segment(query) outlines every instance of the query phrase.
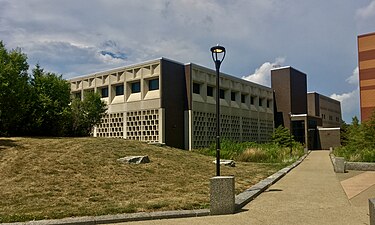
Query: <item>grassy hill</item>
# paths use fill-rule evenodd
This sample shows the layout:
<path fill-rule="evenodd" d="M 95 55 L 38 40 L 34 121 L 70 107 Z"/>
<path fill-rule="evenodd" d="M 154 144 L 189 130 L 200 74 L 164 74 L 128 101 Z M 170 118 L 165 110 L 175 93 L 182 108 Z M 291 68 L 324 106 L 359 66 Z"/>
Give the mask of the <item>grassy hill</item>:
<path fill-rule="evenodd" d="M 196 153 L 167 147 L 158 147 L 135 141 L 120 139 L 82 138 L 0 138 L 0 222 L 8 222 L 58 218 L 73 216 L 98 215 L 167 210 L 204 208 L 209 207 L 209 178 L 215 176 L 215 166 L 212 162 L 214 158 Z M 235 168 L 222 167 L 222 175 L 235 175 L 237 193 L 242 191 L 280 169 L 283 165 L 273 164 L 237 163 Z M 131 155 L 146 155 L 150 157 L 151 163 L 139 165 L 130 165 L 117 162 L 118 158 Z"/>

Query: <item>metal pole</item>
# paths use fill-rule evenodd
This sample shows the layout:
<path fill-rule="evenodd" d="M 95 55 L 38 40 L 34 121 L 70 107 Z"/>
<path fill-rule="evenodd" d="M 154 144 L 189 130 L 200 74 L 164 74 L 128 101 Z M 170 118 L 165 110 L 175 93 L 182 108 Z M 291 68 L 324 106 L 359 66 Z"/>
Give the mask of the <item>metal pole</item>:
<path fill-rule="evenodd" d="M 216 175 L 219 176 L 220 176 L 220 82 L 219 71 L 221 62 L 218 60 L 215 61 L 216 69 L 216 113 Z"/>

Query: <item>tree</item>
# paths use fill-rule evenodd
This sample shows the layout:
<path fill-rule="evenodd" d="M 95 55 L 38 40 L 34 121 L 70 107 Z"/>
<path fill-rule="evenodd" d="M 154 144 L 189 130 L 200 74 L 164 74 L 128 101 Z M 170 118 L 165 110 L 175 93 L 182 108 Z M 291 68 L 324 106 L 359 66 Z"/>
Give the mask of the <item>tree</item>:
<path fill-rule="evenodd" d="M 87 136 L 91 133 L 94 126 L 100 124 L 101 118 L 105 115 L 106 109 L 106 103 L 101 100 L 101 96 L 97 93 L 89 92 L 84 92 L 84 96 L 82 101 L 78 98 L 73 99 L 71 106 L 72 130 L 71 135 L 76 136 Z"/>
<path fill-rule="evenodd" d="M 294 141 L 294 137 L 291 134 L 289 129 L 284 127 L 280 125 L 280 126 L 276 128 L 272 136 L 272 141 L 282 147 L 290 147 Z"/>
<path fill-rule="evenodd" d="M 29 77 L 27 72 L 28 68 L 27 60 L 27 56 L 21 52 L 21 50 L 17 48 L 8 52 L 5 47 L 2 41 L 0 41 L 0 135 L 16 135 L 24 132 L 24 126 L 27 121 L 25 118 L 29 111 L 30 92 Z"/>
<path fill-rule="evenodd" d="M 53 73 L 46 72 L 37 64 L 33 71 L 33 77 L 31 81 L 31 84 L 33 88 L 33 95 L 34 101 L 32 101 L 32 112 L 31 114 L 33 123 L 32 126 L 33 127 L 32 132 L 34 135 L 53 136 L 61 136 L 67 131 L 63 129 L 66 118 L 66 114 L 70 105 L 70 86 L 68 82 L 63 79 L 61 75 L 57 75 Z"/>
<path fill-rule="evenodd" d="M 2 41 L 0 41 L 0 135 L 14 136 L 25 135 L 62 136 L 72 136 L 76 135 L 83 136 L 89 135 L 93 127 L 99 123 L 106 110 L 106 104 L 100 98 L 99 94 L 90 93 L 86 94 L 83 101 L 77 99 L 71 100 L 70 95 L 70 84 L 59 75 L 54 73 L 46 72 L 38 65 L 32 70 L 32 78 L 29 77 L 28 72 L 27 56 L 18 49 L 7 51 Z"/>
<path fill-rule="evenodd" d="M 365 122 L 363 124 L 364 140 L 367 145 L 371 148 L 375 148 L 375 110 L 374 110 L 369 119 Z"/>

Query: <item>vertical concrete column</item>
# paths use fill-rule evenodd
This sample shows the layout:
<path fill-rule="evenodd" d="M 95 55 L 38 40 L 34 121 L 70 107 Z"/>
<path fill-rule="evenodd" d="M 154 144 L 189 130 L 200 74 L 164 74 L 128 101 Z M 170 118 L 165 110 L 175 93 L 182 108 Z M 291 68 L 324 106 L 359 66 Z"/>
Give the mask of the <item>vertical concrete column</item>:
<path fill-rule="evenodd" d="M 235 212 L 235 189 L 234 176 L 217 176 L 210 179 L 210 209 L 211 215 L 215 215 L 232 214 Z"/>
<path fill-rule="evenodd" d="M 343 157 L 335 157 L 334 169 L 336 173 L 345 173 L 345 161 Z"/>
<path fill-rule="evenodd" d="M 373 199 L 369 199 L 369 209 L 370 221 L 370 225 L 375 225 L 375 198 L 371 198 Z"/>

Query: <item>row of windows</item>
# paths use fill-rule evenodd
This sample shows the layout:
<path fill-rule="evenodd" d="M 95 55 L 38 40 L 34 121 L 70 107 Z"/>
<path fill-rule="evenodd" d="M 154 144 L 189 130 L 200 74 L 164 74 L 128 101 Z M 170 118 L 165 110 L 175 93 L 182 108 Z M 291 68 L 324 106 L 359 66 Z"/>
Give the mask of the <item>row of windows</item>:
<path fill-rule="evenodd" d="M 333 120 L 333 116 L 329 115 L 329 120 L 332 121 Z M 324 114 L 322 114 L 322 119 L 326 119 L 326 115 Z M 340 122 L 340 121 L 339 117 L 334 118 L 336 119 L 336 122 Z"/>
<path fill-rule="evenodd" d="M 159 89 L 159 79 L 151 79 L 153 80 L 148 80 L 148 87 L 150 91 Z M 139 93 L 141 90 L 141 86 L 140 81 L 136 81 L 138 82 L 133 82 L 129 85 L 131 85 L 131 93 Z M 120 85 L 115 86 L 115 96 L 124 95 L 124 85 L 122 84 Z M 104 98 L 109 96 L 109 91 L 108 87 L 104 87 L 102 88 L 101 89 L 101 96 Z M 81 93 L 79 92 L 75 94 L 77 98 L 81 98 Z"/>
<path fill-rule="evenodd" d="M 193 83 L 193 93 L 197 94 L 201 94 L 201 84 L 197 83 Z M 213 97 L 214 96 L 213 91 L 214 93 L 214 87 L 210 86 L 207 86 L 207 88 L 206 92 L 207 96 Z M 219 91 L 219 95 L 220 99 L 225 99 L 225 91 L 227 90 L 221 89 Z M 231 95 L 231 101 L 235 101 L 237 100 L 236 97 L 238 92 L 233 92 L 232 90 Z M 241 103 L 246 103 L 246 98 L 247 94 L 241 94 Z M 254 96 L 250 96 L 250 103 L 251 105 L 255 105 L 255 101 L 256 97 Z M 258 100 L 258 104 L 259 106 L 263 106 L 263 104 L 264 98 L 259 98 Z M 272 101 L 271 100 L 267 100 L 266 104 L 267 108 L 270 108 L 271 106 Z"/>

